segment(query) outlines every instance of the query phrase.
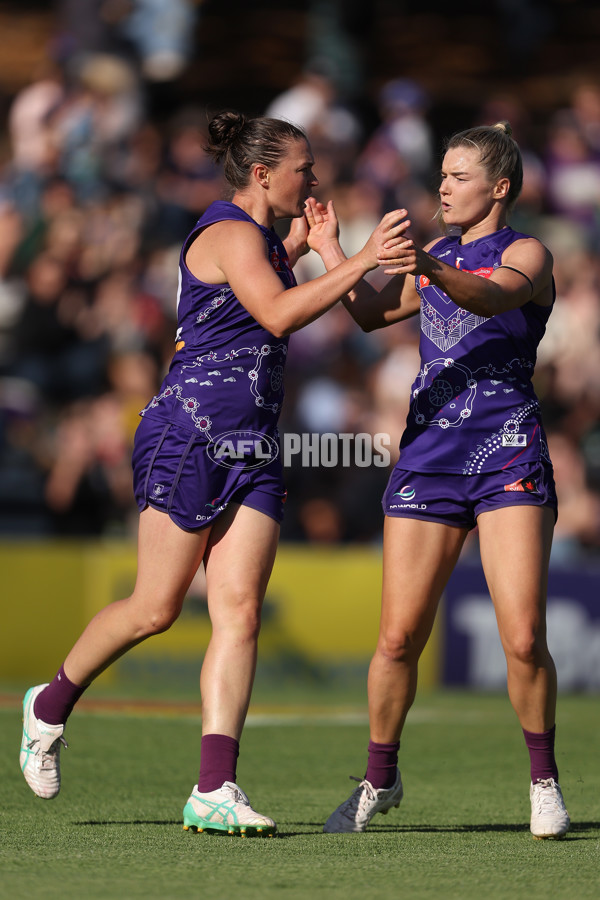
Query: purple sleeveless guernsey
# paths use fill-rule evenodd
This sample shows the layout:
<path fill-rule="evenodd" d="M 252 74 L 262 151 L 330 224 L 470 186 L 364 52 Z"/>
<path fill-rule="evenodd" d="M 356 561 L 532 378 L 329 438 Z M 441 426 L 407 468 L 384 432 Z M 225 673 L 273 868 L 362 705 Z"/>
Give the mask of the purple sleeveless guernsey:
<path fill-rule="evenodd" d="M 145 417 L 159 418 L 193 432 L 208 442 L 233 429 L 260 433 L 277 440 L 277 424 L 284 396 L 283 377 L 289 338 L 276 338 L 258 323 L 235 296 L 229 284 L 207 284 L 195 278 L 185 263 L 186 252 L 203 227 L 225 220 L 249 222 L 259 229 L 265 238 L 271 263 L 286 289 L 296 284 L 284 246 L 274 231 L 257 223 L 239 207 L 229 202 L 217 201 L 210 205 L 185 241 L 180 255 L 177 315 L 176 351 L 169 370 L 158 393 L 140 414 Z"/>
<path fill-rule="evenodd" d="M 421 299 L 420 324 L 420 346 L 421 368 L 411 390 L 411 399 L 406 428 L 401 439 L 398 466 L 417 472 L 443 472 L 469 475 L 500 471 L 513 465 L 530 464 L 549 457 L 537 399 L 531 381 L 539 342 L 543 336 L 551 308 L 528 302 L 524 306 L 486 318 L 464 310 L 424 276 L 416 276 L 415 284 Z M 515 240 L 530 237 L 507 228 L 469 243 L 461 245 L 459 236 L 445 237 L 428 252 L 445 263 L 482 277 L 488 277 L 501 265 L 503 252 Z"/>

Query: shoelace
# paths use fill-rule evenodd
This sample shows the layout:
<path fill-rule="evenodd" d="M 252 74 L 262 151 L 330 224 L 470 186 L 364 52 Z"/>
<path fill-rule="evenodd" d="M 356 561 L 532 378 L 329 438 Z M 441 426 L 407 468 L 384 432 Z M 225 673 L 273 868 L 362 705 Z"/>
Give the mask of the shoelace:
<path fill-rule="evenodd" d="M 364 809 L 367 802 L 372 801 L 376 799 L 376 793 L 369 782 L 356 776 L 349 776 L 350 779 L 359 782 L 359 787 L 357 787 L 345 805 L 343 813 L 347 818 L 352 818 L 359 808 Z"/>
<path fill-rule="evenodd" d="M 237 787 L 229 789 L 229 792 L 232 796 L 235 801 L 245 805 L 250 806 L 249 801 L 245 794 Z"/>
<path fill-rule="evenodd" d="M 559 794 L 558 787 L 553 781 L 539 781 L 534 792 L 534 799 L 536 806 L 536 811 L 539 815 L 545 812 L 555 812 L 562 811 L 559 799 Z"/>
<path fill-rule="evenodd" d="M 39 754 L 41 760 L 40 765 L 40 769 L 51 768 L 55 763 L 55 758 L 59 750 L 58 744 L 61 743 L 65 748 L 69 748 L 65 739 L 61 736 L 55 740 L 48 750 L 44 751 L 40 748 L 36 751 L 36 755 Z M 33 749 L 34 745 L 40 741 L 37 737 L 28 743 L 28 749 Z"/>

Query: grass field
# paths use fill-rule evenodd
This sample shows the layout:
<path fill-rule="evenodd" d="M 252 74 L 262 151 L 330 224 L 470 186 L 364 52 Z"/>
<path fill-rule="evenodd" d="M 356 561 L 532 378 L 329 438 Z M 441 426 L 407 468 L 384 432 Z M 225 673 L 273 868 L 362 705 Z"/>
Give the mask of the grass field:
<path fill-rule="evenodd" d="M 574 826 L 564 841 L 534 841 L 529 834 L 528 760 L 518 725 L 505 696 L 452 693 L 422 694 L 406 726 L 400 757 L 406 794 L 400 809 L 378 817 L 364 835 L 323 835 L 322 822 L 355 785 L 346 776 L 363 774 L 368 733 L 364 709 L 323 703 L 313 708 L 254 705 L 243 737 L 238 779 L 257 809 L 275 817 L 281 834 L 271 839 L 200 835 L 182 831 L 181 812 L 197 773 L 200 720 L 187 708 L 81 705 L 68 727 L 69 750 L 63 752 L 63 790 L 54 802 L 35 799 L 16 766 L 21 724 L 18 703 L 6 696 L 0 714 L 0 819 L 3 827 L 0 855 L 0 898 L 79 898 L 249 898 L 376 900 L 391 898 L 486 898 L 577 900 L 600 897 L 600 697 L 561 697 L 557 742 L 561 782 Z"/>

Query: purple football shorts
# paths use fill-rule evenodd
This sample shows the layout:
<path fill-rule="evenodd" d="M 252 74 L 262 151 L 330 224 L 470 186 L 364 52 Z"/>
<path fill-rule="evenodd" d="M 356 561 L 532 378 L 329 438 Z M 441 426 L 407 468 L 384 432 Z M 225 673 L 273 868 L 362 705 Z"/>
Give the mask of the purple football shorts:
<path fill-rule="evenodd" d="M 502 471 L 477 475 L 466 475 L 450 473 L 424 473 L 407 470 L 396 465 L 391 474 L 382 502 L 386 516 L 415 518 L 460 527 L 473 528 L 480 513 L 510 506 L 522 505 L 550 506 L 557 517 L 557 502 L 552 465 L 540 460 L 536 465 L 515 466 Z"/>
<path fill-rule="evenodd" d="M 204 437 L 157 418 L 144 416 L 136 430 L 132 460 L 135 498 L 140 512 L 148 506 L 166 512 L 181 529 L 191 531 L 210 525 L 230 502 L 250 507 L 269 516 L 278 522 L 282 521 L 286 492 L 283 484 L 281 460 L 278 456 L 265 465 L 253 468 L 233 468 L 218 464 L 207 452 L 208 443 Z"/>

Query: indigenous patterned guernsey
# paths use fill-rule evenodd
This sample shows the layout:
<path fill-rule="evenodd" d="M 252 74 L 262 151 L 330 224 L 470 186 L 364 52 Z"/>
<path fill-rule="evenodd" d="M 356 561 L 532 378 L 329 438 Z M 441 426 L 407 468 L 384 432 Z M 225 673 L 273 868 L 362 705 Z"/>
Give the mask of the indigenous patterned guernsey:
<path fill-rule="evenodd" d="M 421 299 L 420 324 L 421 368 L 413 385 L 406 429 L 401 439 L 399 467 L 418 472 L 443 472 L 470 475 L 499 471 L 512 466 L 549 460 L 545 434 L 541 422 L 539 405 L 531 381 L 539 342 L 543 336 L 551 309 L 529 302 L 522 307 L 489 317 L 478 316 L 456 305 L 449 296 L 422 275 L 416 277 L 416 287 Z M 429 251 L 431 255 L 456 268 L 487 278 L 502 264 L 502 254 L 512 242 L 529 236 L 506 228 L 466 244 L 461 244 L 459 235 L 443 238 Z"/>
<path fill-rule="evenodd" d="M 186 252 L 203 227 L 225 220 L 249 222 L 259 228 L 266 240 L 271 263 L 286 288 L 296 285 L 284 246 L 273 230 L 259 225 L 239 207 L 229 202 L 217 201 L 208 208 L 184 243 L 180 257 L 177 308 L 178 323 L 175 355 L 159 392 L 141 414 L 160 418 L 200 433 L 209 441 L 231 428 L 251 430 L 274 437 L 284 395 L 283 376 L 289 338 L 276 338 L 256 321 L 235 296 L 229 284 L 207 284 L 195 278 L 185 263 Z"/>
<path fill-rule="evenodd" d="M 212 203 L 183 244 L 180 258 L 177 306 L 178 319 L 175 356 L 158 393 L 141 413 L 142 420 L 136 432 L 133 455 L 134 491 L 140 511 L 149 505 L 166 512 L 181 528 L 192 529 L 209 525 L 232 500 L 251 506 L 281 522 L 285 495 L 279 451 L 277 425 L 284 394 L 283 378 L 289 338 L 277 338 L 260 325 L 234 295 L 229 284 L 209 284 L 196 279 L 184 262 L 187 250 L 203 227 L 225 220 L 249 222 L 263 233 L 270 262 L 286 289 L 296 284 L 283 243 L 272 229 L 261 226 L 236 205 L 223 201 Z"/>

